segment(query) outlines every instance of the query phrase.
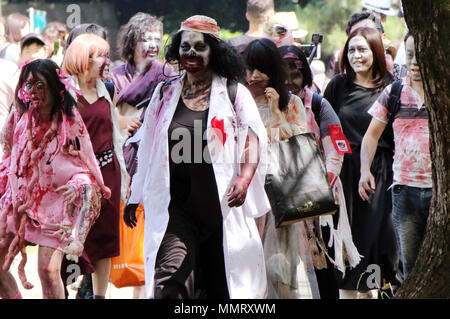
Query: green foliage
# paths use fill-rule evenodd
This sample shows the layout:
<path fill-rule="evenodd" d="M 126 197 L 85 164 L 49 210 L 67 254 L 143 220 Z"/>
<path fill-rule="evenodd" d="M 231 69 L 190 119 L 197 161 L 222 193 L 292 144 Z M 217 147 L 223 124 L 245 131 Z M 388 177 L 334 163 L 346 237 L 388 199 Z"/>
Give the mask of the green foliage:
<path fill-rule="evenodd" d="M 403 26 L 399 18 L 390 16 L 388 16 L 384 24 L 383 22 L 383 25 L 387 38 L 392 41 L 401 40 L 402 37 L 404 33 L 405 28 Z"/>
<path fill-rule="evenodd" d="M 324 41 L 322 47 L 322 56 L 332 55 L 334 50 L 341 48 L 344 44 L 346 39 L 345 28 L 348 20 L 351 15 L 361 9 L 359 0 L 347 0 L 343 1 L 323 0 L 318 1 L 313 1 L 303 8 L 296 7 L 296 12 L 299 22 L 300 28 L 308 30 L 309 33 L 306 40 L 309 41 L 312 33 L 320 33 L 324 35 Z"/>
<path fill-rule="evenodd" d="M 221 28 L 219 37 L 224 41 L 226 41 L 234 37 L 239 36 L 243 34 L 243 32 L 237 31 L 238 32 L 233 32 L 227 29 Z"/>

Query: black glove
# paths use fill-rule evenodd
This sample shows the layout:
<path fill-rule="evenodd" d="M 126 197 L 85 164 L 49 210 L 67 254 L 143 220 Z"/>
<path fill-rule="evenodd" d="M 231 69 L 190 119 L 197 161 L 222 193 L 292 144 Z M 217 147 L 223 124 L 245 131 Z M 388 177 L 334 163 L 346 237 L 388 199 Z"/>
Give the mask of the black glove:
<path fill-rule="evenodd" d="M 126 204 L 123 211 L 123 218 L 126 225 L 131 228 L 135 227 L 137 222 L 136 213 L 137 207 L 138 209 L 139 204 Z"/>

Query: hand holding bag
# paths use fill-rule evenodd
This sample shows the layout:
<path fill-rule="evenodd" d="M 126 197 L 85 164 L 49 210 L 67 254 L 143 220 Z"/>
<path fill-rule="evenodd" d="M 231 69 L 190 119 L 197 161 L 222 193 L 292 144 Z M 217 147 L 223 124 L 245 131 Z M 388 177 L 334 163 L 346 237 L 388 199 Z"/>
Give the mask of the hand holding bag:
<path fill-rule="evenodd" d="M 287 140 L 279 141 L 273 141 L 269 146 L 269 156 L 268 171 L 266 176 L 265 189 L 269 199 L 277 228 L 287 225 L 309 218 L 322 215 L 334 214 L 337 209 L 332 191 L 330 186 L 324 160 L 316 141 L 314 133 L 304 133 L 293 136 Z"/>

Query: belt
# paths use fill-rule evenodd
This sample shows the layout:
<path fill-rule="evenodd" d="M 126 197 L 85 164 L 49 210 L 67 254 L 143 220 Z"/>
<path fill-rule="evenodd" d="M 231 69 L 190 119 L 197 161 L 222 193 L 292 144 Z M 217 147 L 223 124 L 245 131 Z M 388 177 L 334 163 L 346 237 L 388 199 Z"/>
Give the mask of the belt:
<path fill-rule="evenodd" d="M 95 156 L 96 156 L 99 167 L 102 168 L 109 164 L 113 162 L 114 150 L 115 149 L 110 149 L 108 150 L 100 153 L 96 153 Z"/>

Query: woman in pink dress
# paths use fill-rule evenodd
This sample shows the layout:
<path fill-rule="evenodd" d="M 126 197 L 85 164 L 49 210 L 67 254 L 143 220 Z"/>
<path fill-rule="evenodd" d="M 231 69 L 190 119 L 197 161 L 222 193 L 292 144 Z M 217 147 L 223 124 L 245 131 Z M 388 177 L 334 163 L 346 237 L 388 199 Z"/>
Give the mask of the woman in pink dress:
<path fill-rule="evenodd" d="M 93 276 L 93 286 L 94 298 L 104 298 L 109 280 L 110 274 L 111 257 L 120 256 L 120 238 L 119 234 L 120 200 L 125 198 L 127 192 L 129 177 L 126 171 L 122 148 L 124 139 L 120 133 L 118 118 L 118 110 L 113 104 L 103 81 L 108 76 L 110 63 L 109 56 L 110 45 L 102 38 L 94 34 L 82 34 L 75 38 L 66 51 L 63 67 L 65 71 L 73 76 L 81 94 L 78 95 L 78 109 L 87 127 L 105 184 L 111 189 L 112 195 L 109 200 L 102 200 L 100 216 L 90 232 L 85 245 L 85 254 L 83 260 L 95 268 Z"/>
<path fill-rule="evenodd" d="M 75 260 L 81 255 L 86 237 L 99 212 L 101 191 L 110 197 L 110 190 L 104 186 L 101 174 L 95 159 L 88 133 L 79 113 L 76 109 L 74 99 L 67 89 L 71 87 L 67 77 L 52 60 L 37 60 L 23 66 L 16 91 L 16 108 L 10 113 L 1 135 L 4 153 L 0 169 L 0 266 L 0 297 L 5 298 L 22 298 L 14 279 L 8 270 L 15 256 L 20 252 L 23 256 L 19 268 L 19 277 L 27 290 L 34 286 L 27 281 L 24 270 L 26 259 L 25 246 L 31 244 L 39 245 L 38 256 L 38 271 L 42 286 L 43 298 L 64 298 L 64 286 L 60 274 L 61 263 L 65 253 L 68 258 Z"/>

